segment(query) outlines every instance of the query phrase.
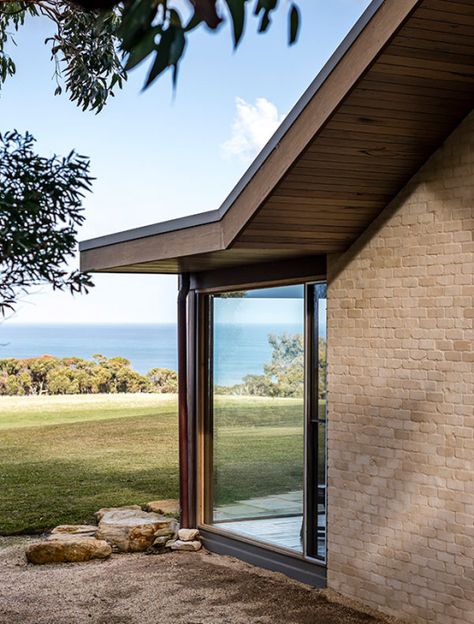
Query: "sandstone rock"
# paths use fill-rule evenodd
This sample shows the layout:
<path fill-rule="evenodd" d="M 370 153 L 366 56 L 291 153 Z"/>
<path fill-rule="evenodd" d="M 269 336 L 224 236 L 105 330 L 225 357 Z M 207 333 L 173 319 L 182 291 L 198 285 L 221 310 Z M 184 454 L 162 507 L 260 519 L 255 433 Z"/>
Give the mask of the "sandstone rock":
<path fill-rule="evenodd" d="M 186 542 L 190 542 L 196 540 L 200 532 L 196 529 L 183 529 L 185 528 L 178 530 L 178 539 L 181 541 Z"/>
<path fill-rule="evenodd" d="M 177 532 L 173 530 L 169 529 L 161 529 L 157 531 L 156 531 L 154 535 L 156 537 L 165 537 L 168 539 L 170 539 L 176 535 L 177 535 Z"/>
<path fill-rule="evenodd" d="M 111 547 L 106 541 L 89 538 L 81 538 L 79 537 L 74 540 L 50 540 L 34 543 L 28 546 L 26 550 L 26 557 L 29 562 L 35 564 L 59 563 L 72 562 L 81 562 L 99 558 L 102 559 L 109 557 L 112 551 Z"/>
<path fill-rule="evenodd" d="M 102 508 L 95 513 L 95 515 L 97 522 L 101 521 L 105 513 L 119 511 L 117 512 L 134 511 L 141 511 L 141 507 L 138 505 L 131 505 L 129 506 L 118 507 L 106 508 Z"/>
<path fill-rule="evenodd" d="M 176 520 L 172 519 L 171 520 L 168 527 L 158 529 L 155 533 L 155 537 L 167 536 L 168 538 L 176 536 L 179 528 L 179 524 Z"/>
<path fill-rule="evenodd" d="M 200 541 L 187 541 L 177 540 L 170 546 L 172 550 L 181 551 L 197 551 L 201 549 L 202 545 Z"/>
<path fill-rule="evenodd" d="M 165 546 L 166 544 L 169 540 L 169 538 L 165 536 L 160 536 L 162 537 L 156 537 L 153 542 L 153 546 Z"/>
<path fill-rule="evenodd" d="M 160 500 L 148 502 L 143 508 L 146 511 L 162 514 L 174 516 L 179 516 L 179 501 L 175 499 L 163 499 L 165 500 Z"/>
<path fill-rule="evenodd" d="M 166 548 L 170 548 L 175 544 L 177 540 L 173 539 L 166 541 L 165 546 Z"/>
<path fill-rule="evenodd" d="M 93 525 L 59 525 L 53 529 L 48 537 L 49 540 L 56 539 L 64 539 L 73 540 L 79 537 L 84 537 L 95 538 L 97 526 Z"/>
<path fill-rule="evenodd" d="M 123 552 L 139 552 L 147 550 L 152 544 L 155 538 L 155 533 L 161 529 L 165 529 L 174 535 L 174 526 L 175 520 L 158 514 L 145 512 L 140 508 L 136 509 L 117 508 L 105 511 L 100 522 L 96 535 L 97 539 L 104 539 L 119 550 Z"/>

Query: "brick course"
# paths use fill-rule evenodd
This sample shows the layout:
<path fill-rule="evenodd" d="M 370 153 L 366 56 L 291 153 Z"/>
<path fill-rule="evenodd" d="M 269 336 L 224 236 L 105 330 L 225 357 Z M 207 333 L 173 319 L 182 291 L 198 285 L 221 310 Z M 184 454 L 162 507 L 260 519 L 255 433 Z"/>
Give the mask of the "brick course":
<path fill-rule="evenodd" d="M 335 590 L 416 623 L 463 624 L 474 623 L 474 350 L 473 346 L 474 296 L 474 112 L 466 119 L 346 254 L 328 257 L 328 392 L 329 402 L 328 499 L 328 586 Z"/>

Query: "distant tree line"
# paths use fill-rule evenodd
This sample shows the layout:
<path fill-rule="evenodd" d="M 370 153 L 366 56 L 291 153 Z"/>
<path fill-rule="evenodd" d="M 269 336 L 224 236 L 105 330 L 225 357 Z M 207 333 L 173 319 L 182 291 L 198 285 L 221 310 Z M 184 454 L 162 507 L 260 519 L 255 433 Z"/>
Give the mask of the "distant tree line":
<path fill-rule="evenodd" d="M 287 397 L 300 398 L 304 396 L 304 339 L 302 334 L 294 334 L 284 333 L 279 335 L 269 334 L 268 341 L 272 349 L 271 361 L 265 364 L 263 374 L 250 374 L 243 377 L 242 383 L 231 386 L 216 386 L 216 394 L 247 395 L 274 397 Z M 326 341 L 320 338 L 318 359 L 319 363 L 318 395 L 321 399 L 325 398 L 326 390 Z"/>
<path fill-rule="evenodd" d="M 77 357 L 61 358 L 46 356 L 24 359 L 0 359 L 0 395 L 49 395 L 72 394 L 123 393 L 177 393 L 177 372 L 164 368 L 153 368 L 144 375 L 132 369 L 129 361 L 122 357 L 109 358 L 98 354 L 91 360 L 82 359 Z"/>

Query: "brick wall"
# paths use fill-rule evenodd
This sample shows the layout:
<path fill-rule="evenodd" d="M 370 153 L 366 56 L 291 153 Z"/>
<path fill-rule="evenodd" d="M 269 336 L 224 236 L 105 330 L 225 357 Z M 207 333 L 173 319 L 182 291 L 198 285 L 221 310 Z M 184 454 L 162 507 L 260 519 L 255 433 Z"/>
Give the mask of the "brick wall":
<path fill-rule="evenodd" d="M 474 623 L 474 351 L 473 347 L 474 291 L 474 114 L 470 115 L 371 227 L 345 255 L 329 258 L 328 318 L 329 450 L 328 585 L 333 589 L 413 622 L 448 624 Z"/>

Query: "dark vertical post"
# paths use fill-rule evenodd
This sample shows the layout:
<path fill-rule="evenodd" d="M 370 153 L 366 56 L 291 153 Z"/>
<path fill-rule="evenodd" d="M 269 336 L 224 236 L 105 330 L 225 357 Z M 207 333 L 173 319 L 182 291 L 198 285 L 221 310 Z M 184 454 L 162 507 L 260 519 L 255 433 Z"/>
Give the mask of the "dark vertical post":
<path fill-rule="evenodd" d="M 178 363 L 178 414 L 179 436 L 179 478 L 180 500 L 181 518 L 180 522 L 182 528 L 189 528 L 190 515 L 189 502 L 189 480 L 188 415 L 187 351 L 188 342 L 187 337 L 187 300 L 190 284 L 189 274 L 185 273 L 179 275 L 179 287 L 177 307 Z"/>
<path fill-rule="evenodd" d="M 305 508 L 306 520 L 306 554 L 314 557 L 317 553 L 317 476 L 318 454 L 317 387 L 317 335 L 316 326 L 317 312 L 315 308 L 315 289 L 313 284 L 308 284 L 306 288 L 306 323 L 307 333 L 306 346 L 306 400 L 307 404 L 306 415 L 306 504 Z"/>
<path fill-rule="evenodd" d="M 187 319 L 187 337 L 188 341 L 187 350 L 187 387 L 188 437 L 188 491 L 189 509 L 188 522 L 192 528 L 197 527 L 197 476 L 198 472 L 197 459 L 197 433 L 198 429 L 197 416 L 197 377 L 198 373 L 197 358 L 197 296 L 194 290 L 191 289 L 188 294 Z"/>
<path fill-rule="evenodd" d="M 326 415 L 321 417 L 319 404 L 320 368 L 320 348 L 319 341 L 321 330 L 319 322 L 321 300 L 326 297 L 326 284 L 322 283 L 308 284 L 306 293 L 307 335 L 306 349 L 307 375 L 306 395 L 307 405 L 307 459 L 306 468 L 307 472 L 306 491 L 306 554 L 321 560 L 325 560 L 325 554 L 319 553 L 319 543 L 322 538 L 326 539 L 326 525 L 322 526 L 320 519 L 320 505 L 324 507 L 322 512 L 326 518 L 327 507 L 326 502 L 326 443 L 320 445 L 320 435 L 326 432 Z"/>

